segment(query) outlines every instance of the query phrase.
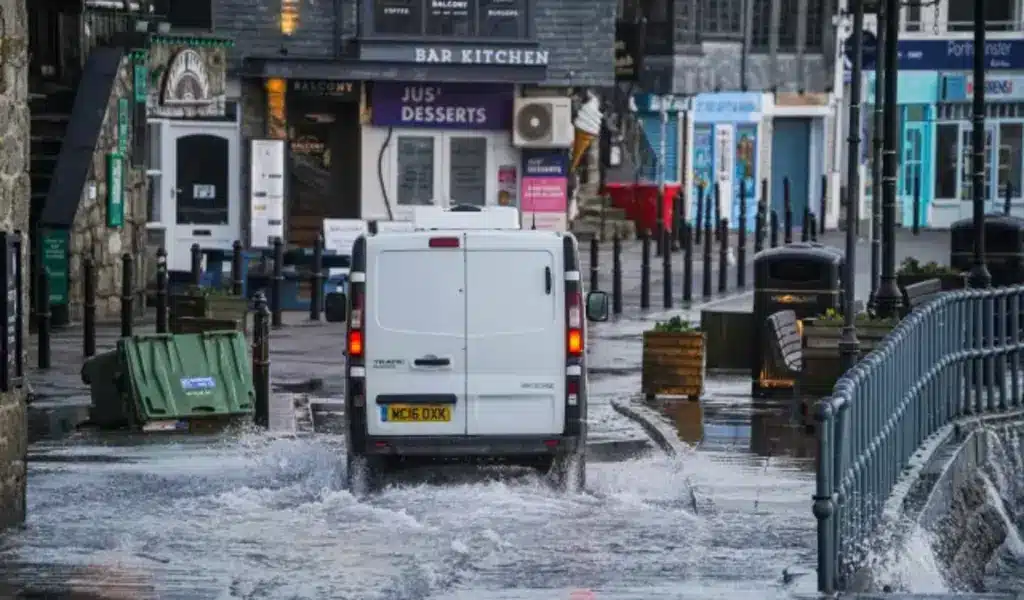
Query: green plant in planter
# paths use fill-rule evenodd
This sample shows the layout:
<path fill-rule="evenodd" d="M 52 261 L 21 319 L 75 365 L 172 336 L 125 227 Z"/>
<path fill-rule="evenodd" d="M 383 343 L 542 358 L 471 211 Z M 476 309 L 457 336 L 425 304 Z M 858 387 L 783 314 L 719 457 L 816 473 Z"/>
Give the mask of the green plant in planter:
<path fill-rule="evenodd" d="M 679 316 L 675 316 L 667 321 L 657 321 L 652 330 L 652 331 L 662 333 L 688 333 L 700 331 L 699 327 L 693 325 L 689 322 L 684 320 Z"/>
<path fill-rule="evenodd" d="M 897 275 L 926 275 L 930 276 L 959 275 L 960 272 L 947 265 L 940 264 L 935 261 L 931 261 L 923 264 L 913 257 L 908 257 L 902 261 L 898 270 Z"/>
<path fill-rule="evenodd" d="M 895 318 L 883 318 L 871 311 L 864 311 L 855 315 L 855 324 L 859 325 L 879 327 L 893 327 L 900 321 Z M 815 324 L 834 326 L 841 326 L 845 324 L 845 318 L 843 314 L 834 309 L 828 309 L 825 313 L 814 318 Z"/>

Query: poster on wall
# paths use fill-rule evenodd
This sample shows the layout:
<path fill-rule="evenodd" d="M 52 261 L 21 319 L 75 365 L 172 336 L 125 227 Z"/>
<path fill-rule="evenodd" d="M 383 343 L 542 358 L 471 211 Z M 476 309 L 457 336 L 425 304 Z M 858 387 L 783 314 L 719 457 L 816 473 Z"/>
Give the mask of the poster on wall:
<path fill-rule="evenodd" d="M 270 248 L 275 237 L 284 237 L 285 169 L 286 157 L 285 140 L 252 140 L 250 150 L 251 161 L 250 176 L 250 246 L 254 248 Z"/>
<path fill-rule="evenodd" d="M 715 154 L 714 158 L 715 172 L 715 182 L 719 187 L 719 218 L 730 218 L 731 224 L 736 222 L 732 219 L 734 167 L 734 126 L 730 124 L 717 124 L 715 128 Z"/>
<path fill-rule="evenodd" d="M 739 223 L 739 199 L 743 198 L 746 205 L 745 212 L 745 226 L 748 231 L 753 231 L 756 214 L 758 187 L 757 189 L 757 132 L 756 125 L 737 125 L 735 132 L 734 188 L 733 193 L 737 201 L 734 205 L 734 214 L 730 216 L 731 223 Z M 744 193 L 741 194 L 741 185 Z"/>
<path fill-rule="evenodd" d="M 565 231 L 567 227 L 568 180 L 568 157 L 565 151 L 557 150 L 535 150 L 523 149 L 523 173 L 520 198 L 523 228 L 535 228 L 541 230 Z"/>
<path fill-rule="evenodd" d="M 498 187 L 498 193 L 497 204 L 500 206 L 510 206 L 514 207 L 518 206 L 518 170 L 516 165 L 500 165 L 497 173 Z"/>
<path fill-rule="evenodd" d="M 707 199 L 713 192 L 713 160 L 714 152 L 712 128 L 710 125 L 696 125 L 694 129 L 693 152 L 693 171 L 691 201 L 690 211 L 686 214 L 691 216 L 694 224 L 704 226 L 695 222 L 697 213 L 697 203 L 701 196 L 700 189 L 704 187 L 705 205 Z"/>

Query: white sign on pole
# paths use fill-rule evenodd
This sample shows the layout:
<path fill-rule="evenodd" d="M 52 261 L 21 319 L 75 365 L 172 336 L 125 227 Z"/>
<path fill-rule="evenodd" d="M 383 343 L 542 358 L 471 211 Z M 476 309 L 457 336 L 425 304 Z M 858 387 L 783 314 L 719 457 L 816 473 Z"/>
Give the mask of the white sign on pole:
<path fill-rule="evenodd" d="M 715 149 L 714 153 L 715 175 L 715 181 L 719 189 L 719 209 L 721 218 L 731 218 L 731 213 L 735 156 L 734 130 L 732 124 L 717 124 L 715 128 Z"/>
<path fill-rule="evenodd" d="M 275 237 L 284 238 L 285 170 L 285 142 L 281 140 L 264 140 L 251 140 L 250 153 L 251 158 L 250 179 L 250 243 L 253 248 L 270 248 Z"/>
<path fill-rule="evenodd" d="M 366 221 L 359 219 L 331 219 L 325 218 L 323 221 L 324 245 L 326 251 L 347 256 L 351 255 L 354 242 L 361 236 L 368 234 L 368 227 Z"/>

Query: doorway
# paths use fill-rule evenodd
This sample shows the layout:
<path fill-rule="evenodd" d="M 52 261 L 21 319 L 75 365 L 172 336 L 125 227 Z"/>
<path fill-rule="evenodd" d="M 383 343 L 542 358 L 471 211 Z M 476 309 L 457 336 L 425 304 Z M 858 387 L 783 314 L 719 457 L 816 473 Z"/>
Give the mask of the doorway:
<path fill-rule="evenodd" d="M 161 137 L 161 159 L 159 182 L 161 211 L 166 232 L 165 238 L 169 270 L 184 271 L 190 269 L 190 248 L 194 242 L 205 248 L 230 249 L 234 241 L 241 238 L 241 212 L 239 194 L 240 165 L 238 147 L 238 125 L 233 122 L 172 122 L 166 122 Z"/>
<path fill-rule="evenodd" d="M 498 176 L 498 165 L 518 165 L 515 149 L 510 145 L 508 132 L 457 132 L 445 133 L 422 130 L 403 130 L 395 132 L 389 159 L 392 189 L 385 201 L 391 201 L 395 220 L 411 220 L 414 206 L 435 206 L 447 208 L 456 204 L 469 204 L 481 206 L 498 204 L 499 185 Z"/>
<path fill-rule="evenodd" d="M 784 210 L 784 181 L 788 178 L 790 186 L 790 195 L 794 229 L 798 229 L 802 223 L 802 216 L 809 203 L 809 184 L 811 135 L 811 118 L 775 118 L 772 139 L 772 208 L 776 210 L 781 218 Z"/>
<path fill-rule="evenodd" d="M 919 226 L 927 226 L 927 208 L 925 182 L 923 167 L 923 154 L 925 146 L 926 124 L 922 122 L 910 122 L 905 125 L 902 145 L 901 149 L 899 206 L 897 208 L 897 214 L 900 218 L 900 225 L 909 226 L 914 226 L 914 213 L 915 197 L 920 204 L 919 209 L 920 220 Z"/>

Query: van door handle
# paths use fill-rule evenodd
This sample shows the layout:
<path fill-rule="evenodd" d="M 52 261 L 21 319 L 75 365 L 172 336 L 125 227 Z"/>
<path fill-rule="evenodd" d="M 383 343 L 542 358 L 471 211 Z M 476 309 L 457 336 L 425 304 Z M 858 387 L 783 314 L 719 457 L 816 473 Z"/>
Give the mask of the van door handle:
<path fill-rule="evenodd" d="M 545 268 L 545 288 L 546 294 L 551 295 L 553 281 L 552 280 L 552 272 L 549 266 Z"/>
<path fill-rule="evenodd" d="M 431 357 L 424 357 L 413 360 L 414 366 L 421 367 L 436 367 L 449 366 L 451 361 L 449 358 Z"/>

